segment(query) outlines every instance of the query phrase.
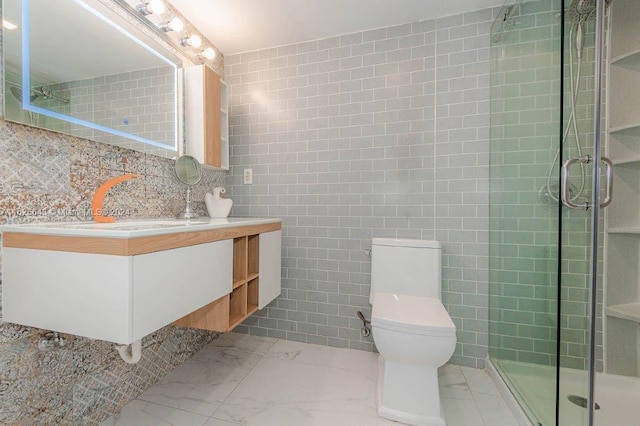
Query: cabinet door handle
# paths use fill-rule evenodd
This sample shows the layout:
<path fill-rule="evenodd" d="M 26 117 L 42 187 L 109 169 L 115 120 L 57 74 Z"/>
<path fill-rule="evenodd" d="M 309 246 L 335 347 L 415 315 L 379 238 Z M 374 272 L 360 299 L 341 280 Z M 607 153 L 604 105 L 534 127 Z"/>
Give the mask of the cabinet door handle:
<path fill-rule="evenodd" d="M 600 208 L 604 208 L 610 205 L 612 201 L 613 193 L 613 164 L 611 160 L 605 157 L 601 157 L 601 162 L 605 164 L 606 168 L 606 180 L 605 195 L 604 199 L 600 203 Z"/>
<path fill-rule="evenodd" d="M 589 202 L 579 203 L 574 203 L 571 199 L 570 189 L 568 184 L 569 176 L 569 170 L 572 165 L 576 163 L 580 163 L 587 164 L 590 162 L 590 157 L 587 155 L 580 157 L 573 157 L 564 162 L 561 169 L 561 200 L 564 205 L 570 208 L 575 209 L 584 210 L 588 210 L 589 206 Z"/>

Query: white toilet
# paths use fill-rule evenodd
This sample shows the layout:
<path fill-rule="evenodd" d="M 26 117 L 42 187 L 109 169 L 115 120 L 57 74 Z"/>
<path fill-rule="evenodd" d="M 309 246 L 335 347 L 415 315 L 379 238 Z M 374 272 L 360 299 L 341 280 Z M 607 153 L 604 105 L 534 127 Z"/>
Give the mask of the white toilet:
<path fill-rule="evenodd" d="M 370 302 L 373 306 L 371 323 L 374 342 L 380 354 L 378 378 L 377 407 L 379 416 L 412 425 L 446 426 L 441 407 L 438 384 L 438 368 L 447 362 L 453 354 L 456 343 L 456 327 L 441 302 L 441 244 L 436 241 L 405 239 L 374 238 L 372 242 L 372 261 Z"/>

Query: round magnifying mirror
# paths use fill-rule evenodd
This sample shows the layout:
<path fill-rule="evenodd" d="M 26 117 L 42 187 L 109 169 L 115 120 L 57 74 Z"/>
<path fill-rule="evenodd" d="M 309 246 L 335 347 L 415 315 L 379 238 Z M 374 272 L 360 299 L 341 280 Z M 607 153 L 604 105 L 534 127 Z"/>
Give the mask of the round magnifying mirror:
<path fill-rule="evenodd" d="M 201 166 L 198 160 L 191 156 L 183 155 L 176 159 L 175 166 L 175 170 L 178 180 L 187 186 L 186 205 L 184 211 L 178 215 L 178 218 L 185 219 L 191 219 L 198 218 L 198 214 L 191 208 L 191 186 L 197 184 L 202 179 L 202 171 Z"/>
<path fill-rule="evenodd" d="M 201 165 L 198 160 L 191 156 L 187 155 L 184 155 L 177 158 L 175 164 L 175 170 L 177 178 L 183 183 L 190 186 L 199 183 L 202 177 L 202 172 Z"/>

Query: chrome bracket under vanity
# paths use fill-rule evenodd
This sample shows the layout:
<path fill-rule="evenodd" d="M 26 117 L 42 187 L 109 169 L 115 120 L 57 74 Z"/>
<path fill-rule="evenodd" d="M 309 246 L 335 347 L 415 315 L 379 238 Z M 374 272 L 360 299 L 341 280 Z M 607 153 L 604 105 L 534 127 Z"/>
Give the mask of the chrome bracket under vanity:
<path fill-rule="evenodd" d="M 281 223 L 279 219 L 230 218 L 201 221 L 169 220 L 127 221 L 103 224 L 93 223 L 63 223 L 3 225 L 3 288 L 2 309 L 4 321 L 127 345 L 169 324 L 223 331 L 228 331 L 257 310 L 264 307 L 278 296 L 281 290 Z"/>

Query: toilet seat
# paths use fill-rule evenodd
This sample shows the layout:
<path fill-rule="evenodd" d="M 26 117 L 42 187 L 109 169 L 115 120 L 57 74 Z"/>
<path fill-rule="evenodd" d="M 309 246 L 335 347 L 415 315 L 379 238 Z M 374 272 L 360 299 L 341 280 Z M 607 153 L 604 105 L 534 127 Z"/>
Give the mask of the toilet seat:
<path fill-rule="evenodd" d="M 374 297 L 371 323 L 373 327 L 377 327 L 389 330 L 412 334 L 439 337 L 456 337 L 455 325 L 440 300 L 435 298 L 388 293 L 376 293 Z"/>

